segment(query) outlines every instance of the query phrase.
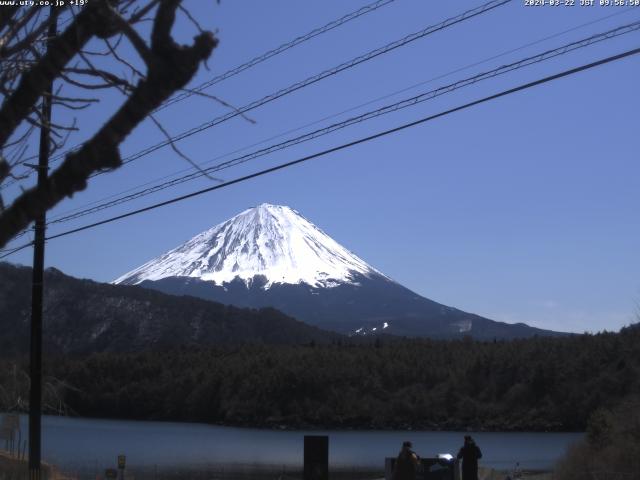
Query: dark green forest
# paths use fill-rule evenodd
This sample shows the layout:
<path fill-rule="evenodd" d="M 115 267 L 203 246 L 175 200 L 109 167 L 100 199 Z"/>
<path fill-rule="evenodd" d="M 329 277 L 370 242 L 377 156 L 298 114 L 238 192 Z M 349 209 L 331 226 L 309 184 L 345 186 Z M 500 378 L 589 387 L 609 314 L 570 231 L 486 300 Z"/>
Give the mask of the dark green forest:
<path fill-rule="evenodd" d="M 585 430 L 590 414 L 600 408 L 610 408 L 626 398 L 640 393 L 640 328 L 634 326 L 617 333 L 495 342 L 378 339 L 372 344 L 335 343 L 330 345 L 279 346 L 247 345 L 235 348 L 180 348 L 132 353 L 101 353 L 80 357 L 52 357 L 45 359 L 45 374 L 66 385 L 62 394 L 68 410 L 80 416 L 207 422 L 217 424 L 283 427 L 391 428 L 565 431 Z M 3 359 L 1 384 L 8 384 L 7 376 L 16 360 Z"/>

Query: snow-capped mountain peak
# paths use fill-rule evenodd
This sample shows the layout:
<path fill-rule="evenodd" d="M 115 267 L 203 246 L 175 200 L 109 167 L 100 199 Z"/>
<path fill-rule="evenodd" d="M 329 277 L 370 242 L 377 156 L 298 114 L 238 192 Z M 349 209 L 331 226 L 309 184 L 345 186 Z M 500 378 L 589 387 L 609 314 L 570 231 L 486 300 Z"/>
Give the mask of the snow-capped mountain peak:
<path fill-rule="evenodd" d="M 248 284 L 257 274 L 266 277 L 265 290 L 275 283 L 292 284 L 304 283 L 314 287 L 332 287 L 344 283 L 355 283 L 354 274 L 369 275 L 383 275 L 338 243 L 294 210 L 286 206 L 262 204 L 246 210 L 232 218 L 196 236 L 182 245 L 150 261 L 115 280 L 116 284 L 137 284 L 147 280 L 154 281 L 169 277 L 194 277 L 220 285 L 239 277 Z"/>

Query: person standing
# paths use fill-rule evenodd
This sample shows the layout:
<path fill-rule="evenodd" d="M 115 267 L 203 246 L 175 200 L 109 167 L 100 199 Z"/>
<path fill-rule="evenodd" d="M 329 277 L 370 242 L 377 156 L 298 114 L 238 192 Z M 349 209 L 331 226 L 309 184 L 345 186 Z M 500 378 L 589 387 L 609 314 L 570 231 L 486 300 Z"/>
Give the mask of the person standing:
<path fill-rule="evenodd" d="M 392 480 L 416 480 L 417 469 L 419 462 L 419 457 L 412 449 L 412 443 L 409 441 L 404 441 L 401 449 L 396 460 L 392 476 Z"/>
<path fill-rule="evenodd" d="M 482 456 L 481 450 L 470 435 L 466 435 L 464 438 L 464 444 L 460 449 L 457 456 L 458 459 L 462 459 L 462 480 L 478 480 L 478 461 Z"/>

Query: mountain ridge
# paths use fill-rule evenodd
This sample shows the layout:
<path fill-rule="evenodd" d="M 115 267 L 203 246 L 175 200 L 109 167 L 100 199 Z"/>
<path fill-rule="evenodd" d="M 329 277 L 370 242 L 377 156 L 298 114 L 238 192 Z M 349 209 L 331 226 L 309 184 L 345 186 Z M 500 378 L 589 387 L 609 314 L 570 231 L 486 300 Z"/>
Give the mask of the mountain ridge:
<path fill-rule="evenodd" d="M 537 335 L 559 335 L 563 334 L 522 325 L 498 322 L 442 304 L 421 296 L 394 281 L 345 248 L 290 207 L 262 204 L 247 210 L 197 235 L 190 240 L 116 279 L 114 283 L 134 284 L 176 295 L 192 295 L 223 303 L 255 308 L 271 306 L 308 324 L 348 335 L 375 335 L 386 333 L 402 336 L 441 338 L 456 338 L 467 335 L 483 340 L 522 338 Z"/>
<path fill-rule="evenodd" d="M 226 305 L 194 297 L 179 297 L 135 286 L 114 285 L 69 277 L 56 269 L 46 269 L 45 274 L 44 321 L 44 335 L 45 349 L 50 352 L 69 353 L 121 352 L 182 346 L 230 345 L 250 343 L 281 344 L 328 343 L 342 337 L 302 323 L 274 309 L 249 309 Z M 27 352 L 29 343 L 31 268 L 0 263 L 0 328 L 4 333 L 0 338 L 0 351 L 7 355 Z"/>
<path fill-rule="evenodd" d="M 169 277 L 158 281 L 144 281 L 140 286 L 175 295 L 187 295 L 248 308 L 260 308 L 268 305 L 310 325 L 350 336 L 361 336 L 385 334 L 403 337 L 426 337 L 434 339 L 452 339 L 470 336 L 477 340 L 512 339 L 540 336 L 564 336 L 568 334 L 535 328 L 522 323 L 512 324 L 492 320 L 429 300 L 396 283 L 389 283 L 382 279 L 359 280 L 360 285 L 343 285 L 329 289 L 314 288 L 304 285 L 275 285 L 267 290 L 261 289 L 259 277 L 248 286 L 243 282 L 236 281 L 220 286 L 194 278 Z"/>

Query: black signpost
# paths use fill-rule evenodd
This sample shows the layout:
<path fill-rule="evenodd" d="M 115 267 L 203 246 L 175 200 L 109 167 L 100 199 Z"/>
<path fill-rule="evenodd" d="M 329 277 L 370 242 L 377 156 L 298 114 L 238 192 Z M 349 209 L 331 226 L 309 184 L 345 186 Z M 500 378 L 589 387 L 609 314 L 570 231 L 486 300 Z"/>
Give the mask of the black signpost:
<path fill-rule="evenodd" d="M 119 480 L 124 480 L 124 472 L 126 464 L 126 456 L 124 455 L 118 455 L 118 464 Z"/>
<path fill-rule="evenodd" d="M 306 435 L 304 438 L 304 480 L 328 480 L 329 476 L 328 461 L 328 451 L 329 445 L 328 436 L 312 435 Z"/>

